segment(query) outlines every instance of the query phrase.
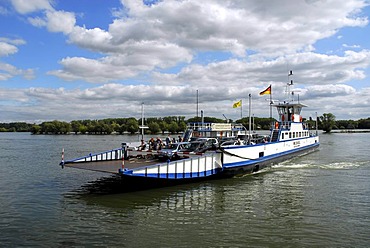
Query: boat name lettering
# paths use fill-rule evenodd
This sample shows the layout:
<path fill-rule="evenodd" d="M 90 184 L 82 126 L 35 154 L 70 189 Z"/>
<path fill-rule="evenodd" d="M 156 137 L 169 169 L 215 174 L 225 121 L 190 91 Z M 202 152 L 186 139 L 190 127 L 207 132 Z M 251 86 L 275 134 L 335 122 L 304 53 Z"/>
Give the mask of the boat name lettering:
<path fill-rule="evenodd" d="M 212 123 L 212 126 L 211 127 L 213 131 L 222 131 L 231 130 L 231 124 L 229 123 Z"/>

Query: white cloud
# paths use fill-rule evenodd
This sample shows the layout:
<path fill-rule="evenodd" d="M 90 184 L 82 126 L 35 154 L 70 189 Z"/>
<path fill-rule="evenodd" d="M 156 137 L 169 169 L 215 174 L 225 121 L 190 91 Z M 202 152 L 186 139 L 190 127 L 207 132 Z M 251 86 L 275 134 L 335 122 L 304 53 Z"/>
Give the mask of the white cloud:
<path fill-rule="evenodd" d="M 179 63 L 190 63 L 193 58 L 194 53 L 201 51 L 229 51 L 239 57 L 245 57 L 248 50 L 257 52 L 259 56 L 267 56 L 274 57 L 292 53 L 299 51 L 312 52 L 316 41 L 333 35 L 341 28 L 351 26 L 363 26 L 368 24 L 368 19 L 359 15 L 361 9 L 366 5 L 364 1 L 355 0 L 339 5 L 332 1 L 297 1 L 293 4 L 287 0 L 277 3 L 257 0 L 251 1 L 237 1 L 229 2 L 213 0 L 197 1 L 161 1 L 149 6 L 140 1 L 124 0 L 122 14 L 110 24 L 108 31 L 98 28 L 88 29 L 84 27 L 76 26 L 75 14 L 69 12 L 49 10 L 44 18 L 34 17 L 29 20 L 36 26 L 44 25 L 52 32 L 62 32 L 67 35 L 70 43 L 75 44 L 83 48 L 104 54 L 104 59 L 98 59 L 93 64 L 92 59 L 74 58 L 73 61 L 78 61 L 81 67 L 86 68 L 94 64 L 104 68 L 98 76 L 99 71 L 94 72 L 97 80 L 86 79 L 90 82 L 106 82 L 117 79 L 125 79 L 156 68 L 169 68 Z M 82 78 L 86 76 L 82 70 L 71 70 L 66 61 L 71 61 L 70 57 L 61 62 L 64 68 L 50 73 L 65 79 L 73 80 Z M 129 63 L 131 67 L 119 70 L 110 77 L 106 77 L 106 66 L 111 66 L 111 70 L 116 71 L 118 65 L 126 65 Z M 114 62 L 119 64 L 110 64 L 109 61 Z"/>
<path fill-rule="evenodd" d="M 20 75 L 27 79 L 33 79 L 34 77 L 34 70 L 30 69 L 25 69 L 27 70 L 20 69 L 10 64 L 4 63 L 0 61 L 0 81 L 4 81 L 16 76 Z"/>
<path fill-rule="evenodd" d="M 70 35 L 69 36 L 69 42 L 80 46 L 86 48 L 90 49 L 95 51 L 108 53 L 110 52 L 114 52 L 115 48 L 114 48 L 110 45 L 110 41 L 112 38 L 111 34 L 99 28 L 89 29 L 88 29 L 81 27 L 75 26 Z"/>
<path fill-rule="evenodd" d="M 5 56 L 6 56 L 17 53 L 18 51 L 18 50 L 17 46 L 26 44 L 26 42 L 24 40 L 20 39 L 11 39 L 3 37 L 0 37 L 0 57 Z"/>
<path fill-rule="evenodd" d="M 20 69 L 8 63 L 7 63 L 0 61 L 0 81 L 5 81 L 16 76 L 21 75 L 26 79 L 30 79 L 34 78 L 34 70 L 30 69 L 25 69 L 27 70 Z M 18 48 L 17 46 L 26 44 L 25 40 L 19 39 L 10 39 L 2 37 L 0 37 L 0 57 L 2 57 L 12 55 L 18 52 Z"/>
<path fill-rule="evenodd" d="M 75 25 L 76 21 L 74 13 L 62 11 L 47 11 L 46 14 L 47 23 L 47 27 L 50 32 L 61 32 L 65 34 L 68 34 L 72 32 Z"/>
<path fill-rule="evenodd" d="M 47 25 L 47 21 L 40 17 L 29 17 L 28 20 L 33 26 L 41 28 L 42 27 L 48 26 Z"/>
<path fill-rule="evenodd" d="M 362 46 L 358 45 L 354 45 L 342 44 L 343 47 L 348 48 L 359 48 Z"/>
<path fill-rule="evenodd" d="M 76 24 L 81 15 L 53 8 L 49 1 L 12 1 L 15 9 L 22 14 L 35 13 L 27 18 L 32 25 L 45 28 L 50 32 L 60 32 L 66 35 L 68 43 L 95 53 L 90 57 L 68 53 L 59 61 L 60 67 L 47 73 L 67 81 L 99 83 L 99 86 L 85 89 L 43 88 L 22 89 L 18 95 L 22 108 L 15 109 L 22 116 L 36 116 L 40 119 L 71 119 L 118 117 L 122 112 L 124 116 L 139 116 L 140 109 L 139 104 L 144 101 L 151 116 L 178 115 L 195 116 L 195 92 L 199 89 L 201 107 L 208 115 L 222 118 L 222 113 L 231 113 L 229 118 L 238 118 L 241 113 L 230 108 L 234 100 L 245 98 L 249 93 L 253 93 L 256 116 L 268 116 L 269 112 L 263 97 L 256 97 L 268 84 L 273 84 L 274 98 L 283 99 L 288 70 L 293 70 L 297 94 L 311 106 L 313 111 L 321 107 L 328 113 L 338 109 L 337 117 L 346 116 L 345 101 L 363 106 L 356 97 L 359 93 L 369 100 L 369 90 L 363 93 L 349 83 L 352 79 L 365 81 L 370 62 L 370 50 L 343 44 L 347 50 L 343 54 L 329 55 L 316 53 L 316 41 L 330 37 L 345 38 L 337 32 L 344 27 L 363 27 L 368 24 L 368 19 L 360 12 L 367 3 L 360 0 L 350 0 L 339 4 L 333 0 L 322 1 L 304 0 L 297 1 L 283 0 L 278 2 L 255 0 L 248 1 L 238 0 L 233 1 L 213 0 L 197 1 L 193 0 L 183 1 L 168 0 L 159 1 L 147 7 L 142 1 L 122 0 L 121 12 L 114 10 L 115 18 L 106 30 L 102 27 L 88 28 Z M 21 70 L 3 62 L 0 71 L 0 81 L 19 75 L 33 77 L 33 70 Z M 16 53 L 18 44 L 0 40 L 0 56 L 7 56 Z M 0 89 L 8 102 L 18 101 L 16 97 L 11 96 L 12 90 Z M 362 108 L 358 116 L 370 115 L 369 109 Z M 209 53 L 211 58 L 207 61 L 199 59 L 205 53 Z M 130 83 L 130 80 L 147 83 L 149 85 Z M 218 60 L 220 52 L 227 55 Z"/>
<path fill-rule="evenodd" d="M 99 83 L 114 81 L 115 80 L 126 79 L 137 76 L 140 72 L 152 70 L 156 68 L 164 68 L 177 65 L 175 64 L 182 61 L 190 61 L 192 57 L 187 50 L 172 44 L 164 44 L 157 42 L 148 42 L 144 41 L 140 43 L 127 44 L 124 46 L 116 48 L 108 48 L 119 50 L 114 54 L 98 59 L 89 59 L 80 57 L 66 58 L 60 61 L 60 63 L 63 67 L 63 69 L 49 72 L 49 74 L 57 76 L 66 80 L 84 80 L 88 82 Z"/>
<path fill-rule="evenodd" d="M 38 27 L 45 27 L 51 32 L 61 32 L 67 35 L 71 33 L 74 30 L 76 21 L 75 14 L 71 12 L 60 11 L 56 11 L 52 10 L 51 11 L 47 11 L 45 12 L 45 16 L 41 17 L 38 16 L 34 17 L 29 17 L 28 20 L 33 26 Z"/>
<path fill-rule="evenodd" d="M 34 116 L 43 121 L 56 119 L 60 120 L 93 119 L 125 117 L 140 117 L 140 103 L 145 102 L 146 117 L 155 117 L 171 115 L 193 117 L 196 109 L 196 90 L 190 86 L 161 86 L 133 85 L 125 86 L 118 84 L 106 84 L 101 86 L 83 90 L 75 89 L 67 90 L 63 88 L 53 89 L 41 88 L 19 89 L 6 89 L 0 88 L 0 98 L 6 102 L 19 102 L 12 109 L 18 111 L 18 116 L 13 114 L 13 120 L 19 120 L 21 114 L 23 120 L 29 120 L 24 116 L 29 116 L 32 123 Z M 334 113 L 338 119 L 349 118 L 359 119 L 370 115 L 368 104 L 370 100 L 370 88 L 359 91 L 348 85 L 340 84 L 312 86 L 299 90 L 300 97 L 309 107 L 304 110 L 304 116 L 308 117 L 316 112 L 320 115 L 324 113 Z M 215 85 L 214 87 L 199 88 L 199 107 L 208 116 L 223 118 L 221 114 L 226 114 L 229 118 L 236 119 L 240 117 L 240 109 L 236 110 L 232 109 L 232 103 L 236 100 L 243 99 L 247 101 L 247 94 L 252 92 L 253 112 L 256 116 L 269 116 L 268 104 L 264 97 L 258 96 L 258 92 L 266 86 L 256 88 L 248 85 L 244 89 L 230 88 L 226 86 Z M 284 89 L 284 83 L 273 85 L 274 92 Z M 357 109 L 348 117 L 348 107 Z M 11 109 L 6 104 L 4 111 Z M 246 110 L 244 116 L 248 115 Z M 239 91 L 243 91 L 241 95 Z"/>
<path fill-rule="evenodd" d="M 21 14 L 26 14 L 37 11 L 44 10 L 50 10 L 53 8 L 52 7 L 49 0 L 11 0 L 12 4 L 16 11 L 20 13 Z"/>
<path fill-rule="evenodd" d="M 220 62 L 216 62 L 205 65 L 192 65 L 185 67 L 177 74 L 167 74 L 155 73 L 153 79 L 161 84 L 170 85 L 174 83 L 181 84 L 200 85 L 207 86 L 227 84 L 230 87 L 245 85 L 255 85 L 264 82 L 287 82 L 287 76 L 286 71 L 290 69 L 294 71 L 294 80 L 299 84 L 309 85 L 318 84 L 330 84 L 365 78 L 365 74 L 364 70 L 370 66 L 370 51 L 366 50 L 358 52 L 347 51 L 344 56 L 332 55 L 325 55 L 313 53 L 299 53 L 292 55 L 279 57 L 273 60 L 266 61 L 256 60 L 247 61 L 234 59 Z"/>
<path fill-rule="evenodd" d="M 5 56 L 9 56 L 7 55 L 13 54 L 18 52 L 18 48 L 15 46 L 11 44 L 3 42 L 0 41 L 0 57 Z"/>

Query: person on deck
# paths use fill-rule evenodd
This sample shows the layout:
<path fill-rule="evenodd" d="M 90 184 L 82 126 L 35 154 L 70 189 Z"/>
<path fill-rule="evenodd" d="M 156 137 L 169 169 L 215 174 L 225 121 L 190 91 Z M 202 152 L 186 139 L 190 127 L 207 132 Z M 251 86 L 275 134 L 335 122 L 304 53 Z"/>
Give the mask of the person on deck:
<path fill-rule="evenodd" d="M 141 144 L 138 148 L 138 150 L 142 150 L 140 151 L 145 150 L 146 146 L 146 144 L 144 140 L 142 138 L 141 143 Z"/>
<path fill-rule="evenodd" d="M 162 147 L 162 141 L 158 136 L 155 143 L 155 150 L 160 150 Z"/>
<path fill-rule="evenodd" d="M 171 138 L 169 134 L 166 139 L 166 146 L 169 146 L 171 143 Z"/>
<path fill-rule="evenodd" d="M 151 150 L 155 149 L 155 142 L 153 136 L 149 141 L 149 149 Z"/>

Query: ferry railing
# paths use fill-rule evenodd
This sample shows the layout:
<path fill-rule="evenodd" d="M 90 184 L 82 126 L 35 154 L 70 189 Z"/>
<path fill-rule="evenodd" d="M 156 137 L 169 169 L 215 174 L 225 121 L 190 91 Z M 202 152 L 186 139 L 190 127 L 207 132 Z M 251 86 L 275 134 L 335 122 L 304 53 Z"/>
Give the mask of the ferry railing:
<path fill-rule="evenodd" d="M 93 153 L 91 153 L 85 156 L 70 160 L 68 160 L 64 161 L 64 150 L 62 156 L 62 161 L 60 164 L 78 163 L 85 162 L 105 161 L 119 160 L 122 159 L 123 153 L 123 149 L 121 148 L 117 148 L 115 149 L 92 154 Z"/>
<path fill-rule="evenodd" d="M 185 159 L 174 161 L 168 161 L 164 163 L 142 167 L 130 170 L 120 170 L 121 174 L 126 174 L 134 176 L 141 176 L 155 178 L 178 179 L 187 179 L 201 177 L 206 177 L 211 176 L 217 173 L 222 170 L 221 161 L 220 163 L 221 153 L 210 153 L 208 154 L 198 155 L 197 157 L 193 157 Z"/>

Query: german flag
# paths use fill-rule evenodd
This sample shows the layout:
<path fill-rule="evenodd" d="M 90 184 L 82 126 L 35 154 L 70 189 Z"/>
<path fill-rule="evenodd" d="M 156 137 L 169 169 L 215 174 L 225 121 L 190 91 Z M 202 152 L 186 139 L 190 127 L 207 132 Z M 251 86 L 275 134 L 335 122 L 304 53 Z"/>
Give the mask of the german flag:
<path fill-rule="evenodd" d="M 271 94 L 271 84 L 268 88 L 263 91 L 262 91 L 258 94 L 261 95 Z"/>

